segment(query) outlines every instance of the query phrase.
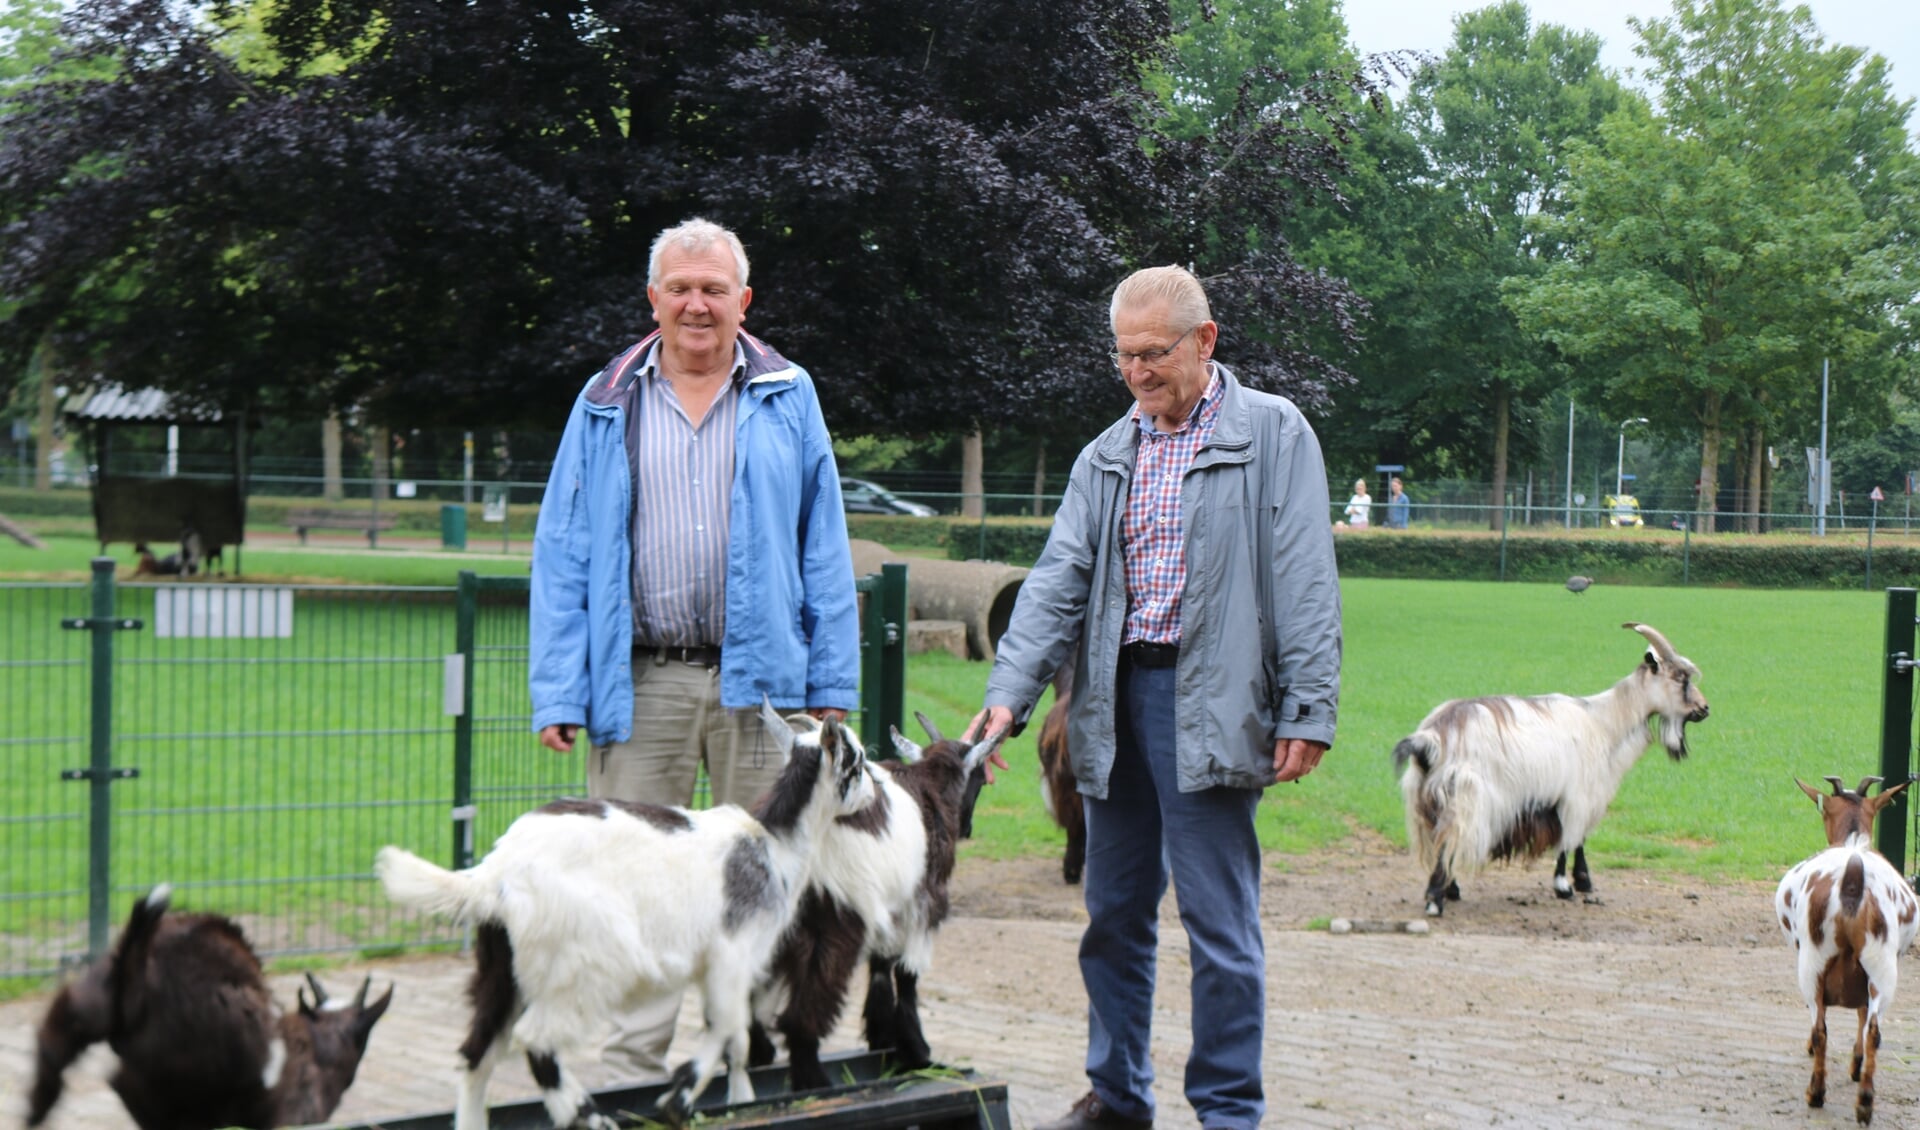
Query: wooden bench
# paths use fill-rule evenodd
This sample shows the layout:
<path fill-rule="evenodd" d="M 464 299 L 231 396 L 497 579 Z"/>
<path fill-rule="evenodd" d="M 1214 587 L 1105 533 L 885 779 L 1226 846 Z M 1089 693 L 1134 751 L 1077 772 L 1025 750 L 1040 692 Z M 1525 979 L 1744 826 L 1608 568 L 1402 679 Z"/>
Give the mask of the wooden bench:
<path fill-rule="evenodd" d="M 289 510 L 286 522 L 295 529 L 302 545 L 307 544 L 309 529 L 343 529 L 364 531 L 371 546 L 377 546 L 377 532 L 394 528 L 397 520 L 395 514 L 372 511 L 350 511 L 315 508 Z"/>

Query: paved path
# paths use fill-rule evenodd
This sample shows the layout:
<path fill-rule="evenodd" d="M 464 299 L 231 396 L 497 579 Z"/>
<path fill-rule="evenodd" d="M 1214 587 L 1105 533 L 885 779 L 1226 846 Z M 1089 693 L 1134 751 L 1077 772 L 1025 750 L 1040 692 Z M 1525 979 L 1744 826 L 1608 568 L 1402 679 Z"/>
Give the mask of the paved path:
<path fill-rule="evenodd" d="M 1803 1106 L 1805 1022 L 1782 947 L 1697 948 L 1445 935 L 1355 934 L 1271 930 L 1267 1075 L 1271 1127 L 1852 1127 L 1852 1086 L 1842 1081 L 1851 1035 L 1844 1020 L 1834 1025 L 1840 1060 L 1826 1110 Z M 938 966 L 922 985 L 930 1043 L 946 1059 L 1008 1083 L 1016 1128 L 1053 1118 L 1083 1091 L 1084 1005 L 1073 960 L 1080 928 L 1073 922 L 961 918 L 942 934 Z M 394 1008 L 376 1030 L 358 1081 L 335 1117 L 345 1122 L 451 1107 L 453 1051 L 465 1020 L 465 959 L 437 955 L 328 969 L 324 979 L 339 993 L 367 971 L 398 986 Z M 1161 988 L 1155 1020 L 1161 1126 L 1195 1125 L 1178 1091 L 1188 1028 L 1185 943 L 1176 929 L 1163 932 Z M 1920 1127 L 1920 999 L 1896 1005 L 1881 1055 L 1879 1127 Z M 90 1130 L 127 1124 L 103 1079 L 112 1057 L 97 1048 L 69 1073 L 69 1094 L 47 1125 L 52 1130 Z M 32 1033 L 45 997 L 0 1004 L 0 1120 L 18 1118 L 31 1064 Z M 497 1074 L 491 1096 L 497 1102 L 534 1095 L 522 1064 Z M 592 1087 L 613 1084 L 596 1063 L 580 1071 Z M 850 1024 L 828 1049 L 856 1047 Z M 1909 985 L 1919 985 L 1911 954 L 1903 962 Z M 292 999 L 294 979 L 276 979 L 283 999 Z"/>

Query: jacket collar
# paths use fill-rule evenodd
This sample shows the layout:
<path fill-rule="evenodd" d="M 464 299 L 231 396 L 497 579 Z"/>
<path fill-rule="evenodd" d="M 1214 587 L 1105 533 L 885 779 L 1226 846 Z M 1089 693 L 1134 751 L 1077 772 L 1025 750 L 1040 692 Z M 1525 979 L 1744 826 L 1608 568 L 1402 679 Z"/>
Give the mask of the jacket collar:
<path fill-rule="evenodd" d="M 1244 390 L 1227 366 L 1216 361 L 1211 363 L 1221 382 L 1221 405 L 1213 426 L 1212 435 L 1196 457 L 1196 464 L 1209 452 L 1245 450 L 1250 443 L 1251 424 Z M 1135 461 L 1139 426 L 1133 412 L 1129 412 L 1095 441 L 1094 462 L 1111 469 L 1131 469 Z"/>
<path fill-rule="evenodd" d="M 590 404 L 602 407 L 624 402 L 639 374 L 646 366 L 660 337 L 657 329 L 620 354 L 589 383 L 585 396 Z M 758 395 L 792 384 L 797 375 L 796 367 L 765 342 L 741 330 L 736 345 L 736 375 L 743 361 L 746 386 Z"/>

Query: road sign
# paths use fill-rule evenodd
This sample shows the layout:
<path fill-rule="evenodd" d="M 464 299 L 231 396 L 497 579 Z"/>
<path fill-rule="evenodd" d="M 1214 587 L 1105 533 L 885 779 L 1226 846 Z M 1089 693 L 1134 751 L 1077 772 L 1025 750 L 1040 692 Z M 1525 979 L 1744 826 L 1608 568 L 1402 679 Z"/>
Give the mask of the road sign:
<path fill-rule="evenodd" d="M 1877 502 L 1884 501 L 1885 497 L 1881 488 L 1877 484 L 1872 490 L 1869 497 L 1872 501 Z"/>
<path fill-rule="evenodd" d="M 1376 473 L 1395 473 L 1405 471 L 1405 466 L 1397 464 L 1376 464 L 1375 469 Z"/>

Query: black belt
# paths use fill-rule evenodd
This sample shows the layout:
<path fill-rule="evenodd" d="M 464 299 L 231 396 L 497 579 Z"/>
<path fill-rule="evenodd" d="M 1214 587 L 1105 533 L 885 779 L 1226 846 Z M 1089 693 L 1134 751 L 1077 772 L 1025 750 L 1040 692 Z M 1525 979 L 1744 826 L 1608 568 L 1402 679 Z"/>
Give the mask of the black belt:
<path fill-rule="evenodd" d="M 721 647 L 717 645 L 679 646 L 658 647 L 647 645 L 634 645 L 634 656 L 648 658 L 660 666 L 672 661 L 694 666 L 717 668 L 721 661 Z"/>
<path fill-rule="evenodd" d="M 1137 641 L 1123 645 L 1122 656 L 1135 666 L 1145 668 L 1169 668 L 1177 665 L 1180 645 L 1142 641 Z"/>

